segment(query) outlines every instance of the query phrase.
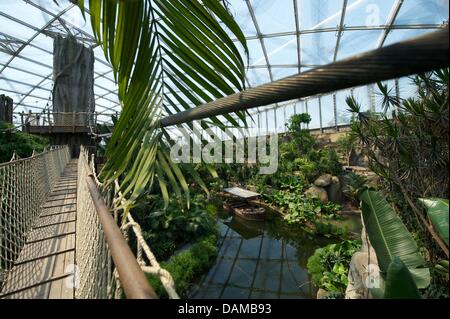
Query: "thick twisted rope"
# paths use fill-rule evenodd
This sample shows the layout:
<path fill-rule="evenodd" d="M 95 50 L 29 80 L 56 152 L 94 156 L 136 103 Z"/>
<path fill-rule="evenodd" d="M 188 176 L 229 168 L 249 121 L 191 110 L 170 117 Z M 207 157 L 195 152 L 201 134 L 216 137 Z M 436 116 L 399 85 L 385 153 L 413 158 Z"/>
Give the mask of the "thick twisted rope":
<path fill-rule="evenodd" d="M 140 226 L 134 219 L 129 212 L 126 217 L 126 222 L 122 223 L 121 229 L 126 240 L 128 241 L 128 230 L 132 229 L 137 241 L 137 260 L 142 270 L 146 273 L 158 276 L 170 299 L 179 299 L 179 295 L 176 293 L 174 281 L 170 273 L 166 270 L 162 268 L 142 235 L 142 230 Z M 124 203 L 123 195 L 120 191 L 119 181 L 115 180 L 115 200 Z M 90 165 L 92 171 L 94 179 L 98 187 L 104 186 L 99 180 L 95 172 L 94 157 L 92 154 Z M 143 257 L 144 254 L 149 264 L 148 266 Z M 117 222 L 117 210 L 115 210 L 115 219 Z"/>

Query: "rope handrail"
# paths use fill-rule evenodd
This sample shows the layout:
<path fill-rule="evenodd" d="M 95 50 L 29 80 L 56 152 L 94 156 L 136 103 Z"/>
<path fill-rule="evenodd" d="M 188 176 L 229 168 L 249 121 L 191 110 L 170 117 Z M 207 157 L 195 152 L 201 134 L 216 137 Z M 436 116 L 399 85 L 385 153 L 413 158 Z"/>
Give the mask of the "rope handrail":
<path fill-rule="evenodd" d="M 131 229 L 136 237 L 136 246 L 137 261 L 143 271 L 146 273 L 158 276 L 170 299 L 179 299 L 179 295 L 176 293 L 174 281 L 170 273 L 166 270 L 162 268 L 142 235 L 142 230 L 140 226 L 134 219 L 131 213 L 129 211 L 126 216 L 126 220 L 121 224 L 120 228 L 126 241 L 129 242 L 129 238 L 128 230 Z M 102 187 L 103 185 L 99 180 L 96 173 L 94 162 L 94 155 L 91 155 L 90 168 L 92 173 L 92 177 L 97 187 Z M 115 180 L 114 185 L 114 201 L 120 201 L 123 205 L 124 199 L 120 190 L 120 186 L 118 180 Z M 115 210 L 114 220 L 118 222 L 117 210 Z M 148 261 L 149 265 L 145 262 L 143 254 Z"/>
<path fill-rule="evenodd" d="M 26 242 L 27 235 L 33 223 L 40 212 L 41 206 L 70 159 L 70 154 L 68 146 L 58 146 L 50 149 L 38 154 L 34 154 L 30 157 L 26 158 L 17 159 L 13 161 L 0 164 L 0 290 L 14 264 Z"/>
<path fill-rule="evenodd" d="M 137 240 L 137 258 L 138 262 L 141 266 L 141 268 L 144 272 L 158 276 L 170 299 L 180 299 L 175 289 L 175 284 L 171 275 L 168 271 L 161 267 L 152 251 L 143 237 L 140 225 L 135 221 L 130 212 L 128 212 L 126 217 L 127 219 L 127 223 L 123 223 L 121 227 L 125 237 L 128 240 L 127 230 L 131 227 Z M 118 180 L 115 180 L 115 193 L 123 204 L 124 203 L 124 199 L 120 191 L 120 186 Z M 142 257 L 142 250 L 150 265 L 148 267 Z"/>
<path fill-rule="evenodd" d="M 90 166 L 86 150 L 83 146 L 80 153 L 79 166 L 78 203 L 77 212 L 78 216 L 77 229 L 77 259 L 80 269 L 80 286 L 76 291 L 76 298 L 105 298 L 120 297 L 120 288 L 124 291 L 127 298 L 134 299 L 142 299 L 157 298 L 138 262 L 129 247 L 120 229 L 113 218 L 110 211 L 98 189 L 98 182 Z"/>
<path fill-rule="evenodd" d="M 48 153 L 54 151 L 66 148 L 67 147 L 69 147 L 65 145 L 60 145 L 56 146 L 53 146 L 52 148 L 48 150 L 44 150 L 44 151 L 40 153 L 36 153 L 34 149 L 33 152 L 34 153 L 30 156 L 25 158 L 14 158 L 14 160 L 8 162 L 0 163 L 0 167 L 16 164 L 22 162 L 26 162 L 31 161 L 37 158 L 44 156 Z M 16 156 L 17 157 L 18 157 L 17 153 Z"/>

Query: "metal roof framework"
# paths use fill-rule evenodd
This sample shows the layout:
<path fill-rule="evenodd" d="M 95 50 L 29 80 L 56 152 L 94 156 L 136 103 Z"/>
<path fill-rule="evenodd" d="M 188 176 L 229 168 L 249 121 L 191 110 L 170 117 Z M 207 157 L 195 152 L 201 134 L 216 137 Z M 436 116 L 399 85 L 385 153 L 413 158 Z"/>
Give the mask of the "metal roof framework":
<path fill-rule="evenodd" d="M 359 53 L 440 28 L 448 21 L 448 1 L 444 0 L 281 0 L 274 1 L 255 0 L 227 0 L 228 8 L 242 28 L 249 45 L 250 55 L 248 60 L 246 82 L 249 87 L 260 85 Z M 39 112 L 51 106 L 52 75 L 52 43 L 55 36 L 71 34 L 86 45 L 94 48 L 95 60 L 94 88 L 97 111 L 105 115 L 98 118 L 100 122 L 110 122 L 109 114 L 120 112 L 117 90 L 110 65 L 105 59 L 92 34 L 89 19 L 89 10 L 86 10 L 86 22 L 80 19 L 81 13 L 74 1 L 58 0 L 58 6 L 51 0 L 24 0 L 0 5 L 0 25 L 15 25 L 0 28 L 0 93 L 4 93 L 14 98 L 14 112 L 30 111 Z M 338 104 L 342 99 L 337 92 L 327 97 L 316 97 L 309 101 L 292 101 L 262 108 L 256 108 L 252 115 L 256 115 L 258 127 L 283 127 L 288 115 L 309 110 L 313 118 L 319 118 L 316 124 L 323 125 L 322 103 L 334 103 L 334 113 L 324 120 L 338 124 Z M 374 87 L 367 86 L 369 104 L 373 107 Z M 29 15 L 41 15 L 43 19 L 26 18 Z M 13 30 L 16 24 L 20 30 Z M 360 19 L 361 14 L 366 21 Z"/>

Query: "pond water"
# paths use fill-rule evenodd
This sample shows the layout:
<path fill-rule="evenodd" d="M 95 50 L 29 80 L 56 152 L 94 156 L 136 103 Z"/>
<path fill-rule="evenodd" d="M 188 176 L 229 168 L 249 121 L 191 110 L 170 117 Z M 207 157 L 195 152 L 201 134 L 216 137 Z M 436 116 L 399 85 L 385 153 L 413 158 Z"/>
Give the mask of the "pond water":
<path fill-rule="evenodd" d="M 329 239 L 312 235 L 307 232 L 296 227 L 288 226 L 277 216 L 273 212 L 269 212 L 266 221 L 260 222 L 247 221 L 238 217 L 221 211 L 218 220 L 220 231 L 219 250 L 217 259 L 206 275 L 201 279 L 196 287 L 191 291 L 190 298 L 235 299 L 251 299 L 255 298 L 282 299 L 292 298 L 303 299 L 316 297 L 317 290 L 312 283 L 306 267 L 308 258 L 314 253 L 315 249 L 337 241 L 336 239 Z"/>

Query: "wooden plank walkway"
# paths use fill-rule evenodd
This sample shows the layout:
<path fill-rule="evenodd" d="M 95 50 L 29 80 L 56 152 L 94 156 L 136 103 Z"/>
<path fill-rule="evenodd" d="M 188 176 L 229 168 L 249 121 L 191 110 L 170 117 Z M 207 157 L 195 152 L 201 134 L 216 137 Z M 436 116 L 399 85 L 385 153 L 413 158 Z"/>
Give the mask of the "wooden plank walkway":
<path fill-rule="evenodd" d="M 28 235 L 26 243 L 13 268 L 8 274 L 4 287 L 0 294 L 0 298 L 41 299 L 63 298 L 68 299 L 74 298 L 73 277 L 71 273 L 75 264 L 75 239 L 77 188 L 77 159 L 70 161 L 42 207 L 41 212 Z"/>

